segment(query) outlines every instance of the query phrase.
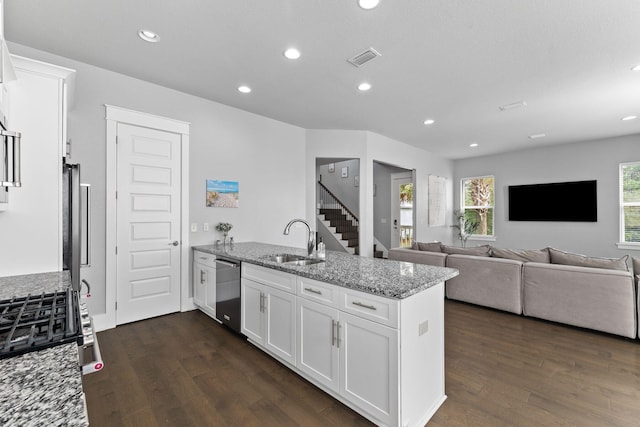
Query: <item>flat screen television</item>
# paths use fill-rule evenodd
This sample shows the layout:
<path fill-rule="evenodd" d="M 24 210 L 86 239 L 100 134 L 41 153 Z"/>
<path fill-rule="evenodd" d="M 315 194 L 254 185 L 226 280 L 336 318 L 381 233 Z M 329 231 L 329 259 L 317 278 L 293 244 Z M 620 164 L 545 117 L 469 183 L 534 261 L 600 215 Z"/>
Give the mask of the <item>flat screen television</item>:
<path fill-rule="evenodd" d="M 597 180 L 585 181 L 508 186 L 508 203 L 509 221 L 546 221 L 569 222 L 597 222 Z"/>

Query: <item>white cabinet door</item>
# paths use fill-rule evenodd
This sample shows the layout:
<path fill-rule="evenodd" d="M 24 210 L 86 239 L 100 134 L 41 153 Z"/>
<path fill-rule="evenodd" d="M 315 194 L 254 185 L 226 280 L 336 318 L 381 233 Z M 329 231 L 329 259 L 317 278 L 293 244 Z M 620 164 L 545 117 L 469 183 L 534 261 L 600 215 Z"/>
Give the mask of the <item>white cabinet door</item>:
<path fill-rule="evenodd" d="M 297 309 L 298 330 L 297 339 L 297 368 L 327 387 L 335 391 L 339 390 L 339 353 L 337 345 L 337 327 L 338 311 L 330 307 L 313 302 L 303 298 L 297 298 Z"/>
<path fill-rule="evenodd" d="M 205 306 L 206 288 L 206 272 L 201 264 L 194 262 L 193 267 L 193 275 L 192 280 L 194 303 L 195 305 L 201 308 Z"/>
<path fill-rule="evenodd" d="M 247 279 L 242 279 L 241 290 L 241 332 L 250 339 L 258 343 L 264 343 L 264 327 L 263 305 L 264 292 L 263 294 L 264 285 L 262 285 Z"/>
<path fill-rule="evenodd" d="M 216 269 L 208 266 L 205 268 L 206 274 L 206 278 L 205 307 L 206 312 L 211 316 L 215 318 L 216 316 L 216 292 L 217 288 L 216 277 Z"/>
<path fill-rule="evenodd" d="M 194 304 L 202 311 L 215 319 L 216 313 L 216 265 L 215 256 L 211 254 L 199 251 L 193 251 L 193 272 L 192 283 L 194 300 Z"/>
<path fill-rule="evenodd" d="M 265 305 L 264 311 L 266 326 L 264 346 L 272 352 L 291 364 L 295 364 L 295 357 L 296 329 L 295 325 L 296 311 L 296 299 L 295 295 L 265 286 L 263 290 L 264 294 L 263 300 Z"/>
<path fill-rule="evenodd" d="M 339 321 L 340 373 L 340 394 L 355 404 L 386 423 L 391 424 L 397 421 L 398 401 L 398 330 L 365 319 L 341 312 Z"/>

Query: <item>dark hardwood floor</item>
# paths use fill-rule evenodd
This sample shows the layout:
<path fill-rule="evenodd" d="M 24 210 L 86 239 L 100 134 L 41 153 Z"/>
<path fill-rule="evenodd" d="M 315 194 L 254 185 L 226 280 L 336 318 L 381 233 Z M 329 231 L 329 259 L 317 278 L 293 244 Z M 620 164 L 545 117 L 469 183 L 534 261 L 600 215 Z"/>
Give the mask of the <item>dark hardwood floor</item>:
<path fill-rule="evenodd" d="M 98 337 L 106 366 L 103 371 L 83 377 L 91 426 L 346 426 L 371 425 L 366 420 L 198 311 L 170 315 L 126 325 L 99 333 Z M 560 325 L 446 300 L 446 392 L 449 397 L 430 422 L 428 426 L 640 426 L 640 342 Z"/>

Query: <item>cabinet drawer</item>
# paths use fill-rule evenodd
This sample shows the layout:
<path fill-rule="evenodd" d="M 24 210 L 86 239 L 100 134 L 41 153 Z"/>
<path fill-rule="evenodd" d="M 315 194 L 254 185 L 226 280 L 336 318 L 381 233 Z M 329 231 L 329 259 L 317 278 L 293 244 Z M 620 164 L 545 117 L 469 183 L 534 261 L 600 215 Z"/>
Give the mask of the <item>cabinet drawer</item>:
<path fill-rule="evenodd" d="M 399 322 L 398 318 L 399 314 L 399 301 L 385 298 L 361 292 L 350 290 L 345 290 L 340 309 L 351 314 L 377 322 L 394 328 L 398 328 Z"/>
<path fill-rule="evenodd" d="M 296 277 L 295 275 L 264 267 L 252 264 L 246 263 L 242 263 L 242 277 L 288 292 L 295 294 L 296 290 Z"/>
<path fill-rule="evenodd" d="M 216 268 L 215 259 L 216 259 L 215 255 L 199 251 L 194 251 L 193 255 L 194 257 L 193 259 L 195 263 L 197 263 L 205 265 L 212 268 Z"/>
<path fill-rule="evenodd" d="M 341 288 L 334 285 L 303 277 L 298 277 L 297 284 L 297 295 L 320 303 L 334 307 L 338 307 L 340 302 Z"/>

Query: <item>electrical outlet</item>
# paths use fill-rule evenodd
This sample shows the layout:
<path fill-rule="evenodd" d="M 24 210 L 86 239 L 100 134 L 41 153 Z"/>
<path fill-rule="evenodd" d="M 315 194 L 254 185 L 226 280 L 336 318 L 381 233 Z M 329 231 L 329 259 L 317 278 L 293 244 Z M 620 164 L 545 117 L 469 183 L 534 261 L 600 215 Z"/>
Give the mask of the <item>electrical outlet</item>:
<path fill-rule="evenodd" d="M 418 334 L 419 336 L 423 335 L 428 332 L 428 320 L 424 320 L 426 321 L 419 323 L 419 327 Z"/>
<path fill-rule="evenodd" d="M 203 222 L 203 231 L 209 231 L 209 223 L 205 222 L 204 224 Z"/>
<path fill-rule="evenodd" d="M 191 232 L 197 232 L 198 228 L 198 224 L 196 223 L 192 223 L 191 226 Z"/>

